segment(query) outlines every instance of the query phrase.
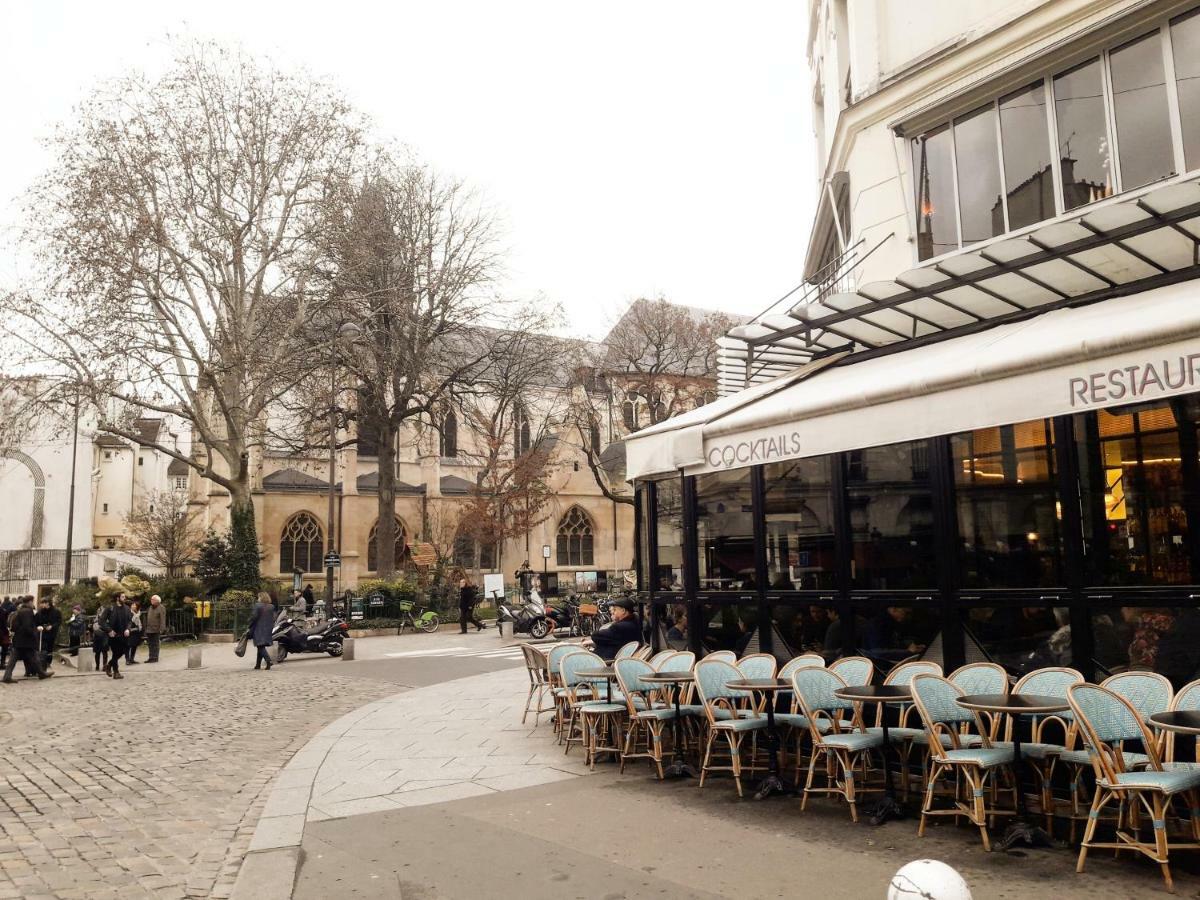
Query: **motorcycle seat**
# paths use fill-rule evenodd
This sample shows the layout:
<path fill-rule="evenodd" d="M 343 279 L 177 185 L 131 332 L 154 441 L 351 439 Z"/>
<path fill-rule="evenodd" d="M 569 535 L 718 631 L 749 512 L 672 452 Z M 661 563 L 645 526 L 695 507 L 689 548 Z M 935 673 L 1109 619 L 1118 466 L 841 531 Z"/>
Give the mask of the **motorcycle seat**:
<path fill-rule="evenodd" d="M 311 627 L 303 633 L 307 636 L 311 636 L 318 635 L 325 631 L 327 626 L 323 624 Z"/>

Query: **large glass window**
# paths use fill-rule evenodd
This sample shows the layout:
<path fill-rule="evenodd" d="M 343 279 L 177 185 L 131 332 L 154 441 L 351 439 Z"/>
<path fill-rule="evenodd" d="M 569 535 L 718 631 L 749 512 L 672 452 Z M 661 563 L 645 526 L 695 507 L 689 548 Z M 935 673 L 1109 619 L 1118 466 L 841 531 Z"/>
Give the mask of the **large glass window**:
<path fill-rule="evenodd" d="M 771 616 L 773 628 L 773 651 L 777 657 L 784 659 L 810 652 L 820 653 L 828 659 L 834 659 L 841 655 L 848 637 L 835 607 L 829 601 L 817 603 L 798 601 L 772 603 Z"/>
<path fill-rule="evenodd" d="M 1048 586 L 1061 583 L 1061 550 L 1060 515 L 1056 501 L 1052 425 L 1048 419 L 991 428 L 951 436 L 951 442 L 956 488 L 956 499 L 964 585 L 968 587 L 1023 587 Z"/>
<path fill-rule="evenodd" d="M 751 483 L 751 469 L 744 468 L 696 476 L 698 545 L 699 549 L 699 589 L 703 591 L 755 589 L 755 553 Z"/>
<path fill-rule="evenodd" d="M 681 483 L 677 477 L 655 482 L 657 533 L 657 556 L 656 589 L 664 591 L 682 591 L 683 527 L 683 517 Z"/>
<path fill-rule="evenodd" d="M 1100 62 L 1098 57 L 1052 79 L 1058 137 L 1058 151 L 1064 208 L 1069 210 L 1106 197 L 1114 193 Z"/>
<path fill-rule="evenodd" d="M 1177 689 L 1200 676 L 1200 610 L 1195 608 L 1126 606 L 1097 608 L 1092 610 L 1092 619 L 1095 660 L 1100 667 L 1099 676 L 1132 668 L 1150 669 L 1168 677 Z"/>
<path fill-rule="evenodd" d="M 856 642 L 858 648 L 886 672 L 891 665 L 923 652 L 938 638 L 941 628 L 941 609 L 929 601 L 920 605 L 904 605 L 892 602 L 882 602 L 872 607 L 857 609 Z"/>
<path fill-rule="evenodd" d="M 1175 169 L 1160 31 L 1156 31 L 1110 52 L 1110 67 L 1120 164 L 1122 190 L 1129 190 L 1174 173 Z"/>
<path fill-rule="evenodd" d="M 1056 210 L 1046 108 L 1044 83 L 1040 81 L 1002 98 L 999 103 L 1009 229 L 1015 230 L 1054 217 Z"/>
<path fill-rule="evenodd" d="M 963 246 L 982 241 L 1005 232 L 1004 206 L 1001 191 L 995 105 L 990 104 L 956 120 L 953 127 L 956 157 L 960 160 L 970 160 L 970 166 L 960 166 L 957 171 L 962 239 Z"/>
<path fill-rule="evenodd" d="M 913 170 L 916 189 L 916 229 L 919 260 L 927 259 L 956 249 L 959 245 L 955 201 L 951 135 L 948 125 L 932 130 L 912 141 Z"/>
<path fill-rule="evenodd" d="M 966 662 L 995 661 L 1015 672 L 1022 673 L 1049 666 L 1075 666 L 1078 662 L 1074 656 L 1069 610 L 1066 606 L 1054 605 L 1058 598 L 1048 598 L 1046 603 L 1034 606 L 978 606 L 963 611 L 964 655 Z"/>
<path fill-rule="evenodd" d="M 649 550 L 650 532 L 649 485 L 645 483 L 639 483 L 636 488 L 638 499 L 638 504 L 637 508 L 639 516 L 638 529 L 638 566 L 639 586 L 641 590 L 650 590 L 652 586 L 649 567 L 650 563 Z"/>
<path fill-rule="evenodd" d="M 833 527 L 831 478 L 832 458 L 825 456 L 769 464 L 764 467 L 765 485 L 766 549 L 768 572 L 768 589 L 775 590 L 832 589 L 836 584 L 835 545 Z"/>
<path fill-rule="evenodd" d="M 1185 411 L 1180 402 L 1098 410 L 1093 421 L 1081 415 L 1076 421 L 1083 477 L 1086 547 L 1093 566 L 1093 576 L 1105 584 L 1181 584 L 1190 582 L 1189 525 L 1184 504 L 1184 490 L 1180 439 L 1176 413 Z"/>
<path fill-rule="evenodd" d="M 1187 171 L 1200 166 L 1200 9 L 1171 21 L 1170 35 L 1178 96 L 1180 118 Z"/>
<path fill-rule="evenodd" d="M 762 640 L 758 630 L 758 605 L 751 603 L 735 604 L 703 604 L 699 606 L 701 621 L 697 623 L 689 623 L 688 627 L 699 627 L 702 647 L 706 653 L 718 650 L 731 650 L 739 656 L 754 652 L 761 652 Z"/>
<path fill-rule="evenodd" d="M 852 544 L 852 578 L 854 587 L 879 590 L 930 587 L 936 584 L 933 545 L 933 516 L 927 441 L 917 441 L 850 451 L 847 455 L 847 497 L 849 506 Z"/>

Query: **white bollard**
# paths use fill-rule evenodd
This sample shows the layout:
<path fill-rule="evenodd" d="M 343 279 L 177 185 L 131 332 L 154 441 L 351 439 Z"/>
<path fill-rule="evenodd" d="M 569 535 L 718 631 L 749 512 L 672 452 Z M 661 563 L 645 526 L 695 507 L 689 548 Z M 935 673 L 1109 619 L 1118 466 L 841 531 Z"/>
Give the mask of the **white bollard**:
<path fill-rule="evenodd" d="M 93 673 L 98 671 L 95 656 L 90 646 L 84 647 L 81 646 L 79 655 L 75 657 L 76 663 L 77 671 L 81 673 Z"/>
<path fill-rule="evenodd" d="M 202 668 L 202 647 L 199 645 L 188 646 L 188 669 L 197 669 Z"/>
<path fill-rule="evenodd" d="M 345 638 L 343 641 L 343 651 L 341 657 L 343 661 L 353 661 L 355 658 L 355 639 L 351 638 Z"/>
<path fill-rule="evenodd" d="M 960 874 L 947 864 L 936 860 L 922 859 L 905 864 L 891 879 L 887 895 L 888 900 L 906 900 L 910 898 L 923 898 L 927 900 L 972 900 L 970 889 Z"/>
<path fill-rule="evenodd" d="M 512 622 L 507 620 L 498 622 L 498 630 L 499 636 L 502 640 L 507 639 L 512 637 Z"/>

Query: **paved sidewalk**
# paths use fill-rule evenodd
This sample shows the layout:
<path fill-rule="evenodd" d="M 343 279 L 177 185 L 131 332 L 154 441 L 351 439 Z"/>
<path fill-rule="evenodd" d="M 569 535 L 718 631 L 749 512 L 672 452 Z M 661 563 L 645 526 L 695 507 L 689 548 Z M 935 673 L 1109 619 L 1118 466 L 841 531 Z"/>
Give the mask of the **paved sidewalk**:
<path fill-rule="evenodd" d="M 547 735 L 546 721 L 535 733 L 532 714 L 527 725 L 519 723 L 528 680 L 522 667 L 442 683 L 373 702 L 326 726 L 286 765 L 276 781 L 250 845 L 250 853 L 234 897 L 261 900 L 286 883 L 296 866 L 306 824 L 445 802 L 557 782 L 590 773 L 577 754 L 568 757 Z"/>

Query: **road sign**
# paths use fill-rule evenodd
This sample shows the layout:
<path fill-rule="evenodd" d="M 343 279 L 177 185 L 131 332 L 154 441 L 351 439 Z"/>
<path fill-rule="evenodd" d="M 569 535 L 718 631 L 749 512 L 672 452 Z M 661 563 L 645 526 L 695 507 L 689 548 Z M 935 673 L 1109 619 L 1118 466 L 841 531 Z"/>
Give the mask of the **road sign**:
<path fill-rule="evenodd" d="M 327 568 L 335 568 L 340 567 L 341 563 L 340 555 L 336 552 L 332 551 L 325 555 L 324 560 L 324 566 Z"/>
<path fill-rule="evenodd" d="M 373 607 L 378 606 L 383 606 L 385 602 L 385 596 L 379 591 L 371 593 L 368 597 L 369 605 Z"/>

